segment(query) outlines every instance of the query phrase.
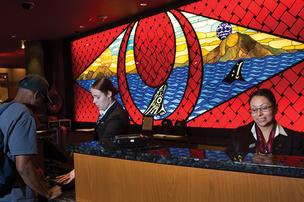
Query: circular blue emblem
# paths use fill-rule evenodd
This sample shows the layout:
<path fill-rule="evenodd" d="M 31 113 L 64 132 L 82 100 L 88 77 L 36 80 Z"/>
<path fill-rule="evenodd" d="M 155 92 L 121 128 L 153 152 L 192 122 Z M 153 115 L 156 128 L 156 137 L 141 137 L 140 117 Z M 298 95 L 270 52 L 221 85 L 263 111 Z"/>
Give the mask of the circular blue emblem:
<path fill-rule="evenodd" d="M 220 40 L 223 40 L 229 36 L 232 32 L 232 28 L 231 24 L 224 22 L 223 22 L 219 24 L 216 30 L 217 36 Z"/>

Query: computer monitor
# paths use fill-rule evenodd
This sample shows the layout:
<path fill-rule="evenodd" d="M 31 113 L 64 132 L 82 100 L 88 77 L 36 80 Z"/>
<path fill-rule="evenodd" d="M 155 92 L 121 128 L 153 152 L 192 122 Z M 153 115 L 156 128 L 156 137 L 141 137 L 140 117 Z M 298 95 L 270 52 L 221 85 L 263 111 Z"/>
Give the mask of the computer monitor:
<path fill-rule="evenodd" d="M 153 125 L 154 117 L 152 116 L 145 116 L 143 117 L 142 126 L 142 131 L 147 132 L 147 131 L 151 131 L 151 133 L 153 129 Z"/>

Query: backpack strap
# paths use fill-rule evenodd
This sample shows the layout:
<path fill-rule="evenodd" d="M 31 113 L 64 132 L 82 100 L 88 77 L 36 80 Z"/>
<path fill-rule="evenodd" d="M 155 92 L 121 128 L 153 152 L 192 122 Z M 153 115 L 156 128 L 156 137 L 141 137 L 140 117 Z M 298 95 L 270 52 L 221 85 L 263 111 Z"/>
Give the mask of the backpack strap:
<path fill-rule="evenodd" d="M 14 101 L 10 101 L 12 102 L 5 103 L 0 105 L 1 106 L 0 111 L 0 117 L 1 115 L 8 107 L 14 103 L 16 102 Z M 6 148 L 4 148 L 3 137 L 4 139 L 3 134 L 0 126 L 0 145 L 1 149 L 3 146 L 4 151 L 6 151 Z M 5 154 L 8 152 L 4 152 Z M 1 152 L 3 152 L 2 150 Z"/>
<path fill-rule="evenodd" d="M 7 151 L 6 151 L 4 142 L 3 141 L 4 137 L 1 128 L 0 129 L 0 148 L 1 146 L 0 153 L 0 198 L 4 196 L 10 192 L 13 186 L 14 182 L 16 182 L 17 171 L 16 170 L 15 165 L 12 161 L 7 155 Z M 1 106 L 0 111 L 0 116 L 11 104 L 16 103 L 13 101 L 8 103 L 2 104 L 0 106 Z"/>

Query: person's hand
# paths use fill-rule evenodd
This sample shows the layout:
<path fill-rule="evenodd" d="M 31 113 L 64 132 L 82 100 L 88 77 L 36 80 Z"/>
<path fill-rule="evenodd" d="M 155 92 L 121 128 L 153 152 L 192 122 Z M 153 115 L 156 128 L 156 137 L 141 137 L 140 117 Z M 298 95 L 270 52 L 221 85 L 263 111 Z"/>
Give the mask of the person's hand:
<path fill-rule="evenodd" d="M 74 178 L 75 180 L 75 170 L 72 170 L 72 171 L 66 174 L 56 177 L 55 181 L 60 184 L 67 184 L 73 180 Z"/>
<path fill-rule="evenodd" d="M 60 196 L 62 193 L 61 187 L 57 185 L 53 186 L 52 188 L 50 188 L 48 192 L 49 192 L 49 199 L 54 199 Z"/>

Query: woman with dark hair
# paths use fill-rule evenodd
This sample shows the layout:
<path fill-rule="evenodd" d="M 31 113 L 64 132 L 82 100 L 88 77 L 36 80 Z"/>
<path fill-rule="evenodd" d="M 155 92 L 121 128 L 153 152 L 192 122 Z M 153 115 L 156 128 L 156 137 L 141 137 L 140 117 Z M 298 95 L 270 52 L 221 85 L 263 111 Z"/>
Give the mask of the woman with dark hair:
<path fill-rule="evenodd" d="M 104 145 L 108 146 L 112 144 L 112 140 L 116 135 L 120 135 L 128 133 L 129 123 L 129 118 L 128 114 L 116 100 L 115 97 L 117 91 L 110 80 L 104 77 L 96 80 L 93 84 L 90 90 L 91 94 L 93 98 L 93 102 L 99 110 L 99 116 L 96 122 L 96 126 L 95 128 L 96 134 L 94 139 Z M 71 182 L 75 177 L 75 173 L 73 169 L 72 171 L 64 175 L 57 177 L 57 182 L 63 184 L 67 184 Z"/>
<path fill-rule="evenodd" d="M 275 118 L 278 108 L 274 94 L 269 89 L 259 89 L 251 95 L 249 100 L 250 108 L 250 113 L 254 121 L 237 129 L 233 135 L 227 149 L 227 153 L 233 160 L 241 160 L 244 155 L 248 153 L 270 154 L 281 155 L 304 155 L 304 135 L 286 128 L 278 124 Z"/>
<path fill-rule="evenodd" d="M 96 122 L 96 133 L 95 140 L 98 140 L 102 143 L 109 142 L 114 136 L 119 135 L 126 134 L 128 131 L 129 123 L 129 119 L 128 114 L 116 100 L 115 95 L 117 94 L 117 90 L 109 79 L 103 77 L 103 78 L 96 80 L 93 84 L 90 90 L 91 94 L 93 98 L 93 102 L 99 110 L 100 114 Z"/>

